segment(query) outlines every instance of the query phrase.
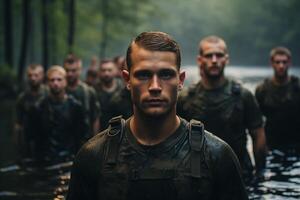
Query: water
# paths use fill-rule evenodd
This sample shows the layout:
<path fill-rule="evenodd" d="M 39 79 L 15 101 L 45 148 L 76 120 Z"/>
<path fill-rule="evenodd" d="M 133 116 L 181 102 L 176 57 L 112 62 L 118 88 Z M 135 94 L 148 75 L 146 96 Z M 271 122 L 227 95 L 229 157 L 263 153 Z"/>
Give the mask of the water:
<path fill-rule="evenodd" d="M 29 159 L 22 166 L 15 163 L 16 157 L 15 147 L 11 141 L 12 126 L 14 117 L 13 112 L 14 106 L 14 102 L 4 104 L 2 100 L 0 107 L 0 112 L 5 114 L 0 117 L 0 127 L 2 131 L 0 131 L 1 142 L 0 161 L 0 200 L 55 200 L 64 199 L 67 189 L 70 177 L 70 171 L 72 163 L 70 159 L 63 157 L 61 162 L 40 167 L 35 166 Z M 300 152 L 281 152 L 277 151 L 270 152 L 267 158 L 267 167 L 260 177 L 248 184 L 247 188 L 249 192 L 250 199 L 259 199 L 266 200 L 270 199 L 279 200 L 284 199 L 293 200 L 300 199 Z M 227 75 L 239 80 L 249 89 L 253 92 L 258 82 L 261 82 L 264 78 L 272 75 L 272 70 L 268 67 L 264 67 L 260 68 L 256 67 L 234 67 L 230 66 L 225 70 Z M 199 79 L 197 66 L 185 67 L 188 79 L 185 84 L 187 86 L 198 81 Z M 300 77 L 300 68 L 292 68 L 290 73 Z"/>

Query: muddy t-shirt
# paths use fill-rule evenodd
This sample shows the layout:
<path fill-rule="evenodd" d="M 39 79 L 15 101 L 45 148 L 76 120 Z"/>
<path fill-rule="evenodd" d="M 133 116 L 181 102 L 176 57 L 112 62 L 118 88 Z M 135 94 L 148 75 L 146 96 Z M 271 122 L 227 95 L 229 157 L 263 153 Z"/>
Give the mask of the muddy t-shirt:
<path fill-rule="evenodd" d="M 248 199 L 241 178 L 239 165 L 236 157 L 229 146 L 222 141 L 206 131 L 203 149 L 200 154 L 199 160 L 200 176 L 195 176 L 191 171 L 191 150 L 188 131 L 188 124 L 185 120 L 181 119 L 181 123 L 178 129 L 164 141 L 156 145 L 150 146 L 140 145 L 131 132 L 129 126 L 130 118 L 126 123 L 126 127 L 117 152 L 117 160 L 114 164 L 109 161 L 108 148 L 115 148 L 109 137 L 108 131 L 105 131 L 91 139 L 80 151 L 75 160 L 72 171 L 67 200 L 75 200 L 83 199 L 87 200 L 108 199 L 128 199 L 132 200 L 149 199 L 172 199 L 177 200 L 194 199 L 211 200 L 224 199 L 239 200 Z"/>
<path fill-rule="evenodd" d="M 258 101 L 260 107 L 262 111 L 266 118 L 266 124 L 265 128 L 267 140 L 269 147 L 274 148 L 283 148 L 287 147 L 298 148 L 300 149 L 300 119 L 299 115 L 300 111 L 300 87 L 299 78 L 292 76 L 287 84 L 281 85 L 275 85 L 271 79 L 267 79 L 257 87 L 256 92 L 256 97 Z"/>

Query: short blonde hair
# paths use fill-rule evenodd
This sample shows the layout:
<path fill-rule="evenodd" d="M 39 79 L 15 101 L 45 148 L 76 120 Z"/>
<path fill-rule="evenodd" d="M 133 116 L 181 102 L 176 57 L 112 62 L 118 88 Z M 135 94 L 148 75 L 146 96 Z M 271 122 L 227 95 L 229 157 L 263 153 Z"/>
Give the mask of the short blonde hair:
<path fill-rule="evenodd" d="M 66 75 L 66 71 L 62 66 L 56 65 L 54 65 L 50 67 L 47 71 L 47 77 L 48 79 L 50 75 L 54 72 L 58 72 L 64 76 L 65 79 Z"/>

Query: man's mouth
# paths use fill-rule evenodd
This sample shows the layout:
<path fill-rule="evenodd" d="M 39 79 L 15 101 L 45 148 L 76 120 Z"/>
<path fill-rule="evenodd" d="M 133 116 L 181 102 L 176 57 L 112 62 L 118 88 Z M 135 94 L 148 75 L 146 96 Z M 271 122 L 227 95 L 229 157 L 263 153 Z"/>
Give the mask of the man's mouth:
<path fill-rule="evenodd" d="M 147 99 L 145 102 L 146 105 L 151 106 L 158 107 L 156 106 L 161 106 L 166 103 L 166 101 L 162 99 Z"/>

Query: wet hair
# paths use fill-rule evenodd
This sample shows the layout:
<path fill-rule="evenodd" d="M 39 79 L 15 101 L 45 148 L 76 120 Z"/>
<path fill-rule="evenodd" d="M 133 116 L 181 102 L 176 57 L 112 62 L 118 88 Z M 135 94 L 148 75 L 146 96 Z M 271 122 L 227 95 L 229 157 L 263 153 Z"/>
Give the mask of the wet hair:
<path fill-rule="evenodd" d="M 43 74 L 44 70 L 44 69 L 42 65 L 38 64 L 30 64 L 27 68 L 27 72 L 30 70 L 42 69 L 41 70 Z"/>
<path fill-rule="evenodd" d="M 132 48 L 133 44 L 137 45 L 137 46 L 145 49 L 151 51 L 153 51 L 172 52 L 176 54 L 176 64 L 178 68 L 179 69 L 180 69 L 181 63 L 181 56 L 180 49 L 178 44 L 171 36 L 166 33 L 162 32 L 154 32 L 150 31 L 152 32 L 143 32 L 136 37 L 130 44 L 127 50 L 126 57 L 126 62 L 129 72 L 132 65 L 132 57 L 131 59 Z"/>
<path fill-rule="evenodd" d="M 72 64 L 81 62 L 81 61 L 78 57 L 73 54 L 71 54 L 67 55 L 67 56 L 64 60 L 64 66 L 67 64 Z"/>
<path fill-rule="evenodd" d="M 50 75 L 54 72 L 58 72 L 61 73 L 65 78 L 66 76 L 66 70 L 62 67 L 58 65 L 54 65 L 50 67 L 47 71 L 47 79 L 48 79 Z"/>
<path fill-rule="evenodd" d="M 290 50 L 288 48 L 281 46 L 280 46 L 273 48 L 270 52 L 270 59 L 273 60 L 274 56 L 277 55 L 286 55 L 290 60 L 292 56 L 292 55 Z"/>
<path fill-rule="evenodd" d="M 220 37 L 213 35 L 209 36 L 208 36 L 202 39 L 199 43 L 199 54 L 202 55 L 203 55 L 203 51 L 202 47 L 204 43 L 222 43 L 224 45 L 225 49 L 225 53 L 227 53 L 227 46 L 224 40 Z"/>

